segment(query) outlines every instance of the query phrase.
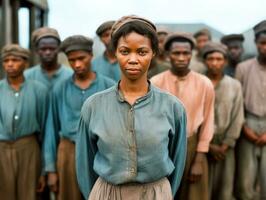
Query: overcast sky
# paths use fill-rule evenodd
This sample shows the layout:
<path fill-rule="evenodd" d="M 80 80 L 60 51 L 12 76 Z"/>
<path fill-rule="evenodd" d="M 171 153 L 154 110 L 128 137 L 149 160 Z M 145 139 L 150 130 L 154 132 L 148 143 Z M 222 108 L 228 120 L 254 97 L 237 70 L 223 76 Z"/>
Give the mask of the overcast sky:
<path fill-rule="evenodd" d="M 67 36 L 75 34 L 83 34 L 94 38 L 96 29 L 103 21 L 117 19 L 124 15 L 133 14 L 139 15 L 147 18 L 156 23 L 205 23 L 217 29 L 225 34 L 242 32 L 248 29 L 258 22 L 266 18 L 266 0 L 127 0 L 79 0 L 71 1 L 74 3 L 65 3 L 70 1 L 62 0 L 48 0 L 50 9 L 49 18 L 49 26 L 57 28 L 63 40 Z"/>

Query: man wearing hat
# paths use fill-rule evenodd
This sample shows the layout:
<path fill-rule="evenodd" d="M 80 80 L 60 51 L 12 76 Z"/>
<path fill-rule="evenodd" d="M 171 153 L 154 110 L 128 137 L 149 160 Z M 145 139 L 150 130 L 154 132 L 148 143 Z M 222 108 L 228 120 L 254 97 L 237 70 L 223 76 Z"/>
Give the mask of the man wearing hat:
<path fill-rule="evenodd" d="M 91 71 L 91 60 L 93 56 L 92 49 L 93 41 L 89 38 L 80 35 L 77 35 L 66 38 L 61 45 L 61 49 L 67 56 L 69 62 L 74 72 L 73 76 L 68 78 L 63 81 L 56 84 L 52 91 L 44 141 L 45 161 L 45 170 L 48 174 L 48 184 L 51 190 L 57 193 L 58 200 L 77 200 L 82 198 L 77 182 L 75 170 L 75 141 L 81 109 L 84 102 L 89 96 L 106 89 L 114 85 L 114 81 L 96 72 Z"/>
<path fill-rule="evenodd" d="M 208 151 L 210 142 L 212 138 L 214 129 L 214 90 L 211 81 L 206 77 L 189 69 L 189 65 L 192 54 L 192 51 L 195 45 L 193 37 L 187 33 L 174 33 L 176 34 L 169 35 L 165 43 L 164 47 L 169 56 L 171 64 L 171 69 L 155 76 L 151 80 L 151 82 L 160 88 L 167 91 L 176 96 L 183 102 L 187 113 L 187 132 L 188 144 L 186 166 L 179 190 L 175 198 L 184 200 L 188 199 L 195 200 L 208 200 L 208 171 L 206 155 Z"/>
<path fill-rule="evenodd" d="M 148 78 L 150 78 L 160 73 L 169 69 L 170 68 L 170 64 L 163 46 L 166 38 L 168 34 L 168 31 L 165 29 L 161 29 L 163 28 L 159 29 L 158 29 L 157 33 L 159 44 L 159 52 L 157 56 L 153 59 L 149 68 L 148 74 Z"/>
<path fill-rule="evenodd" d="M 33 67 L 25 71 L 25 77 L 28 79 L 38 80 L 44 84 L 50 89 L 56 82 L 64 79 L 70 77 L 73 72 L 70 68 L 65 66 L 58 63 L 57 59 L 59 50 L 60 42 L 60 38 L 58 33 L 55 29 L 47 27 L 43 27 L 36 30 L 32 33 L 32 41 L 35 47 L 37 53 L 40 59 L 40 64 Z"/>
<path fill-rule="evenodd" d="M 223 72 L 227 59 L 227 47 L 219 43 L 209 42 L 202 48 L 202 54 L 204 62 L 208 69 L 206 75 L 213 83 L 215 90 L 215 127 L 214 136 L 211 142 L 208 155 L 209 167 L 209 182 L 210 200 L 230 200 L 234 199 L 233 195 L 235 168 L 235 155 L 234 148 L 242 127 L 244 120 L 243 101 L 241 85 L 238 81 L 224 74 Z"/>
<path fill-rule="evenodd" d="M 114 53 L 110 44 L 111 38 L 111 28 L 115 21 L 107 21 L 100 25 L 96 31 L 96 35 L 97 34 L 104 45 L 106 49 L 102 55 L 95 58 L 92 62 L 92 64 L 93 70 L 106 76 L 112 79 L 116 82 L 120 80 L 120 74 L 121 76 L 120 68 Z"/>
<path fill-rule="evenodd" d="M 205 74 L 207 69 L 202 59 L 201 54 L 201 50 L 207 42 L 211 41 L 211 34 L 209 30 L 205 28 L 199 30 L 193 35 L 196 41 L 196 47 L 192 52 L 192 56 L 190 64 L 190 69 L 192 69 L 192 70 L 202 74 Z"/>
<path fill-rule="evenodd" d="M 3 47 L 1 56 L 4 70 L 6 74 L 6 78 L 0 81 L 0 152 L 0 199 L 14 200 L 21 199 L 33 200 L 37 199 L 37 192 L 42 192 L 44 188 L 45 184 L 44 176 L 41 176 L 41 152 L 39 144 L 44 131 L 48 101 L 48 91 L 46 87 L 37 81 L 25 79 L 23 73 L 28 64 L 29 55 L 29 51 L 16 44 L 11 44 Z"/>
<path fill-rule="evenodd" d="M 260 199 L 266 199 L 266 121 L 266 19 L 258 24 L 253 28 L 255 35 L 255 42 L 257 47 L 258 55 L 237 65 L 235 77 L 241 82 L 243 91 L 245 111 L 245 123 L 242 130 L 242 134 L 239 141 L 237 151 L 237 168 L 236 197 L 241 200 L 248 199 L 255 199 L 256 190 L 255 190 L 257 183 L 259 183 L 260 193 Z"/>
<path fill-rule="evenodd" d="M 242 56 L 244 51 L 243 47 L 244 37 L 242 34 L 229 34 L 231 35 L 226 35 L 221 38 L 221 43 L 222 43 L 227 46 L 228 50 L 228 63 L 226 67 L 224 69 L 224 73 L 232 77 L 234 77 L 237 64 L 241 62 Z"/>

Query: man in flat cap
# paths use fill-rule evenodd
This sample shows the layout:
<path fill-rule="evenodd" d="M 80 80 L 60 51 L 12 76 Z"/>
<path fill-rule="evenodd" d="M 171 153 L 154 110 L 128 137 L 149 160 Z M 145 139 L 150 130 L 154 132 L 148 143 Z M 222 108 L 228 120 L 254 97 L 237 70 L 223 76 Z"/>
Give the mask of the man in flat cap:
<path fill-rule="evenodd" d="M 175 199 L 190 200 L 208 200 L 208 169 L 206 155 L 209 149 L 209 144 L 212 138 L 214 129 L 214 90 L 211 81 L 205 76 L 191 70 L 190 70 L 189 65 L 191 58 L 193 49 L 195 45 L 194 38 L 187 33 L 174 33 L 176 34 L 169 35 L 165 43 L 164 47 L 169 56 L 171 64 L 171 69 L 155 76 L 151 80 L 152 83 L 162 89 L 171 93 L 180 99 L 184 104 L 187 114 L 187 132 L 188 144 L 186 165 L 181 184 Z"/>
<path fill-rule="evenodd" d="M 42 84 L 33 80 L 28 80 L 24 78 L 23 72 L 28 64 L 29 55 L 29 51 L 16 44 L 11 44 L 3 47 L 1 55 L 3 67 L 7 77 L 0 82 L 0 156 L 0 199 L 15 200 L 21 199 L 36 200 L 38 192 L 42 192 L 45 186 L 45 179 L 41 174 L 42 169 L 40 140 L 43 135 L 44 131 L 48 101 L 48 89 Z"/>
<path fill-rule="evenodd" d="M 228 61 L 227 65 L 224 69 L 224 73 L 232 77 L 235 77 L 235 72 L 237 64 L 241 62 L 243 53 L 244 51 L 243 47 L 244 37 L 242 34 L 228 34 L 230 35 L 226 35 L 221 38 L 221 43 L 222 43 L 227 46 L 228 50 Z"/>
<path fill-rule="evenodd" d="M 45 159 L 45 170 L 48 174 L 48 184 L 51 190 L 57 193 L 57 200 L 78 200 L 82 198 L 77 182 L 75 168 L 75 140 L 78 128 L 80 114 L 83 103 L 89 96 L 113 86 L 115 82 L 107 77 L 91 70 L 91 62 L 93 55 L 92 48 L 93 42 L 91 39 L 81 35 L 75 35 L 65 39 L 61 45 L 61 49 L 67 56 L 69 62 L 74 72 L 74 75 L 56 84 L 52 90 L 45 135 L 44 145 Z"/>
<path fill-rule="evenodd" d="M 235 154 L 234 149 L 236 142 L 240 135 L 240 133 L 244 120 L 243 101 L 241 85 L 239 81 L 234 79 L 229 76 L 225 75 L 223 71 L 227 61 L 227 47 L 219 43 L 209 42 L 202 48 L 202 54 L 204 62 L 208 69 L 206 75 L 211 81 L 215 89 L 215 127 L 214 136 L 211 142 L 208 155 L 209 171 L 209 184 L 210 200 L 230 200 L 234 199 L 233 195 L 235 168 Z"/>
<path fill-rule="evenodd" d="M 169 69 L 170 69 L 170 63 L 167 57 L 166 53 L 164 49 L 164 43 L 166 38 L 168 34 L 168 31 L 165 29 L 161 29 L 163 28 L 159 29 L 158 29 L 157 33 L 159 44 L 159 54 L 154 58 L 153 58 L 148 71 L 148 78 L 150 78 L 160 73 Z"/>
<path fill-rule="evenodd" d="M 207 69 L 202 59 L 201 54 L 201 50 L 205 45 L 207 42 L 211 41 L 211 34 L 209 30 L 205 28 L 199 30 L 193 35 L 196 41 L 196 46 L 194 50 L 192 52 L 192 56 L 190 64 L 190 69 L 199 73 L 204 74 L 205 74 Z"/>
<path fill-rule="evenodd" d="M 110 43 L 111 39 L 111 29 L 115 21 L 107 21 L 100 25 L 96 31 L 96 33 L 106 48 L 103 54 L 95 58 L 92 62 L 92 66 L 93 70 L 106 76 L 112 79 L 116 82 L 120 80 L 120 74 L 121 76 L 120 68 Z"/>
<path fill-rule="evenodd" d="M 251 199 L 255 199 L 256 189 L 255 191 L 257 181 L 259 183 L 260 193 L 260 199 L 266 199 L 266 125 L 266 19 L 258 24 L 253 28 L 255 35 L 255 42 L 257 47 L 258 55 L 237 65 L 235 77 L 241 82 L 243 91 L 245 111 L 245 123 L 242 130 L 242 134 L 239 141 L 237 151 L 237 158 L 236 197 L 241 200 Z"/>
<path fill-rule="evenodd" d="M 36 30 L 32 33 L 32 41 L 35 47 L 37 53 L 40 59 L 40 64 L 33 67 L 25 71 L 25 77 L 28 79 L 38 80 L 44 84 L 50 89 L 55 83 L 71 76 L 73 72 L 70 68 L 63 65 L 59 64 L 57 59 L 59 50 L 60 42 L 60 38 L 58 33 L 55 29 L 47 27 L 43 27 Z"/>

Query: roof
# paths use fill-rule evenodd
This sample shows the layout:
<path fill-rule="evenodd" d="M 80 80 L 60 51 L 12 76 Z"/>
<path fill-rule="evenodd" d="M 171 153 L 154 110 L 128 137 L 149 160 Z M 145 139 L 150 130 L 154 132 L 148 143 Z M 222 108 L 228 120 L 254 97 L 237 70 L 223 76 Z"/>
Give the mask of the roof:
<path fill-rule="evenodd" d="M 46 0 L 24 0 L 27 1 L 43 9 L 48 9 L 48 1 Z"/>

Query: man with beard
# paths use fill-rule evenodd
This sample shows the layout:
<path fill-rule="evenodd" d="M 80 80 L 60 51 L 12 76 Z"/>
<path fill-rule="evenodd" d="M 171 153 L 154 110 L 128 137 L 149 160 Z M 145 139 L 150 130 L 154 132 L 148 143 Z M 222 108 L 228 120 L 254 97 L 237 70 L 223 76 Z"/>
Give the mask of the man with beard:
<path fill-rule="evenodd" d="M 237 64 L 241 62 L 242 56 L 244 51 L 243 47 L 244 37 L 242 34 L 232 34 L 228 35 L 225 35 L 225 36 L 221 38 L 221 42 L 228 47 L 228 63 L 226 67 L 224 69 L 224 73 L 232 77 L 234 77 Z"/>
<path fill-rule="evenodd" d="M 241 200 L 251 199 L 255 199 L 256 189 L 256 183 L 259 183 L 260 193 L 260 199 L 266 199 L 266 125 L 266 19 L 258 24 L 253 28 L 255 35 L 255 41 L 258 52 L 258 56 L 240 63 L 237 67 L 235 77 L 241 82 L 243 90 L 245 113 L 245 123 L 243 127 L 242 134 L 239 140 L 237 151 L 237 155 L 236 197 Z"/>
<path fill-rule="evenodd" d="M 25 77 L 28 79 L 36 80 L 41 82 L 46 85 L 49 89 L 52 88 L 55 83 L 71 76 L 73 72 L 70 68 L 62 65 L 58 63 L 57 58 L 59 50 L 60 42 L 60 38 L 58 33 L 55 29 L 47 27 L 43 27 L 36 30 L 32 33 L 32 40 L 35 46 L 36 52 L 38 54 L 41 63 L 25 71 Z"/>
<path fill-rule="evenodd" d="M 210 200 L 234 200 L 233 195 L 235 167 L 235 154 L 234 149 L 237 138 L 238 139 L 244 121 L 243 102 L 242 92 L 240 82 L 224 74 L 223 72 L 227 57 L 227 51 L 226 46 L 218 43 L 210 42 L 203 47 L 202 52 L 203 59 L 208 69 L 206 75 L 213 83 L 215 90 L 215 127 L 214 136 L 211 142 L 208 155 L 209 167 L 209 182 Z"/>
<path fill-rule="evenodd" d="M 155 76 L 151 80 L 152 83 L 160 88 L 169 92 L 179 98 L 184 105 L 187 115 L 187 134 L 188 144 L 186 165 L 180 187 L 175 198 L 175 199 L 190 200 L 208 200 L 208 169 L 206 155 L 209 149 L 209 144 L 212 138 L 214 129 L 214 90 L 211 82 L 207 77 L 189 69 L 189 65 L 192 54 L 192 51 L 195 45 L 193 37 L 187 33 L 174 33 L 176 34 L 169 35 L 165 43 L 164 47 L 169 56 L 171 64 L 171 69 Z"/>
<path fill-rule="evenodd" d="M 46 127 L 44 144 L 45 160 L 45 170 L 48 174 L 48 185 L 51 191 L 56 192 L 58 200 L 81 200 L 82 196 L 79 190 L 76 177 L 75 168 L 75 140 L 77 133 L 81 108 L 86 99 L 97 92 L 104 90 L 114 85 L 114 81 L 100 74 L 91 71 L 91 60 L 93 55 L 92 50 L 93 41 L 89 38 L 80 35 L 76 35 L 67 38 L 62 42 L 61 47 L 62 51 L 66 54 L 69 62 L 74 72 L 74 75 L 56 84 L 52 91 Z"/>
<path fill-rule="evenodd" d="M 107 21 L 100 25 L 96 31 L 96 35 L 97 34 L 104 45 L 106 49 L 102 55 L 95 58 L 92 62 L 92 67 L 94 71 L 104 75 L 112 79 L 116 82 L 120 80 L 121 71 L 120 70 L 119 65 L 116 58 L 113 50 L 110 43 L 111 39 L 111 28 L 115 21 Z"/>

